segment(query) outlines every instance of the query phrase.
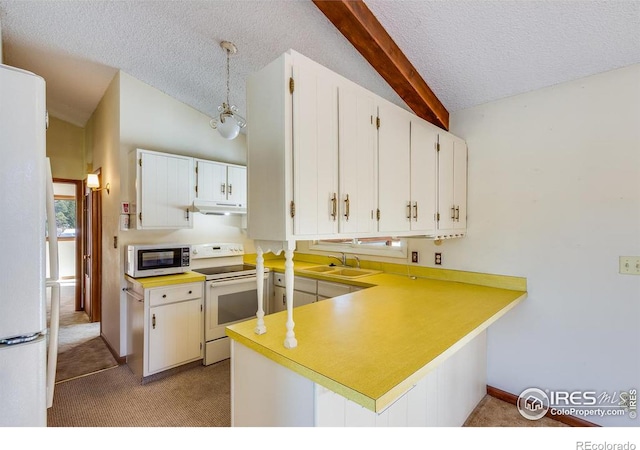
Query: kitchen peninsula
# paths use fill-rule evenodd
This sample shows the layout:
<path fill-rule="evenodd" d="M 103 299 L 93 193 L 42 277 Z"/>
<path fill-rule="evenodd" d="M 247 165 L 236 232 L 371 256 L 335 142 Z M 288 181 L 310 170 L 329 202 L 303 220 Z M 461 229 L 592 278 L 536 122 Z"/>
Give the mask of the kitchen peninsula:
<path fill-rule="evenodd" d="M 287 318 L 286 311 L 265 316 L 266 334 L 255 334 L 256 319 L 228 326 L 227 333 L 232 339 L 232 425 L 240 426 L 460 426 L 486 392 L 486 328 L 526 298 L 526 280 L 522 278 L 423 268 L 412 268 L 412 276 L 399 270 L 392 274 L 387 264 L 385 272 L 351 279 L 348 283 L 369 288 L 295 308 L 297 347 L 288 349 L 283 346 Z M 305 268 L 319 264 L 296 260 L 296 275 L 310 276 L 322 280 L 338 281 L 335 277 L 307 272 Z M 264 264 L 272 270 L 283 270 L 283 260 L 266 260 Z"/>

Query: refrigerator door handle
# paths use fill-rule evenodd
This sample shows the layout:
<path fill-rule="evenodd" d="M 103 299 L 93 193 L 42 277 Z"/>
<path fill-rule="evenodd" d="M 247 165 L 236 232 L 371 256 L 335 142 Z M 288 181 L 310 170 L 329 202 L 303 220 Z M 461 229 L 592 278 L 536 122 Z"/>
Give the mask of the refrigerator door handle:
<path fill-rule="evenodd" d="M 51 310 L 50 319 L 49 342 L 47 361 L 46 383 L 47 403 L 47 408 L 52 407 L 55 384 L 57 365 L 59 326 L 60 296 L 60 284 L 57 282 L 46 282 L 47 287 L 51 287 Z"/>

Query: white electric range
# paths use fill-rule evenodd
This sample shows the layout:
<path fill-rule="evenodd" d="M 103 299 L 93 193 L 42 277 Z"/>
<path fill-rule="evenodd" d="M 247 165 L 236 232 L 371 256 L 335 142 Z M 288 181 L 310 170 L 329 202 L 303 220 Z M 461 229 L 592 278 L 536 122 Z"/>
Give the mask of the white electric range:
<path fill-rule="evenodd" d="M 203 364 L 209 365 L 230 357 L 230 342 L 225 333 L 225 326 L 255 317 L 258 308 L 257 297 L 257 270 L 255 266 L 243 263 L 244 248 L 242 244 L 216 243 L 191 245 L 191 270 L 205 275 L 205 308 L 204 312 L 205 348 Z M 269 270 L 265 269 L 263 275 L 265 286 L 263 303 L 265 311 L 268 304 L 268 282 Z"/>

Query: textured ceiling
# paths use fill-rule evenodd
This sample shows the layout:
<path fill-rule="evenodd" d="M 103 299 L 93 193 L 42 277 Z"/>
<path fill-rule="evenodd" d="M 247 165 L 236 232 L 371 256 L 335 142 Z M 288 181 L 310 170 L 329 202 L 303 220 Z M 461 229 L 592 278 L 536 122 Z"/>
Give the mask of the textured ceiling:
<path fill-rule="evenodd" d="M 32 71 L 46 78 L 48 109 L 52 115 L 80 126 L 85 124 L 118 68 L 212 117 L 226 95 L 225 55 L 218 42 L 228 39 L 236 44 L 239 52 L 231 58 L 231 101 L 245 113 L 245 81 L 248 74 L 256 71 L 288 49 L 294 49 L 406 109 L 405 104 L 309 0 L 214 1 L 36 1 L 0 0 L 0 21 L 5 63 Z M 640 62 L 640 1 L 396 1 L 364 0 L 450 112 L 530 90 Z"/>

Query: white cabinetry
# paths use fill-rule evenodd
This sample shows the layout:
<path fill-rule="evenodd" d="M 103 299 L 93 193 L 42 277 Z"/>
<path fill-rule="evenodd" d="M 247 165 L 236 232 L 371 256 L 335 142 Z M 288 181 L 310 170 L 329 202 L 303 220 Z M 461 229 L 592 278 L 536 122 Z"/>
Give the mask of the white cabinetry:
<path fill-rule="evenodd" d="M 391 233 L 410 230 L 411 209 L 410 202 L 410 131 L 411 117 L 408 112 L 404 112 L 398 107 L 387 102 L 381 102 L 378 108 L 380 127 L 378 131 L 378 159 L 379 163 L 378 180 L 378 192 L 380 216 L 378 230 L 384 233 Z"/>
<path fill-rule="evenodd" d="M 370 234 L 376 231 L 377 189 L 376 114 L 375 97 L 369 92 L 355 85 L 343 81 L 338 88 L 339 126 L 339 233 L 344 234 Z"/>
<path fill-rule="evenodd" d="M 246 167 L 218 162 L 195 159 L 196 173 L 196 203 L 200 201 L 207 202 L 216 202 L 233 206 L 237 206 L 246 207 L 247 187 L 247 182 Z"/>
<path fill-rule="evenodd" d="M 189 283 L 143 289 L 141 283 L 128 279 L 127 331 L 128 345 L 127 363 L 136 375 L 144 377 L 202 358 L 203 338 L 203 282 Z"/>
<path fill-rule="evenodd" d="M 438 138 L 438 212 L 439 216 L 436 235 L 440 237 L 459 237 L 464 235 L 466 231 L 467 181 L 467 145 L 463 140 L 445 132 L 440 132 Z"/>
<path fill-rule="evenodd" d="M 438 128 L 418 118 L 414 118 L 411 123 L 411 170 L 411 197 L 410 226 L 411 230 L 424 232 L 429 235 L 433 234 L 436 228 L 437 198 L 437 150 Z"/>
<path fill-rule="evenodd" d="M 250 77 L 247 84 L 247 102 L 248 116 L 257 118 L 248 137 L 249 201 L 252 206 L 248 219 L 248 235 L 257 241 L 292 242 L 299 240 L 383 236 L 433 236 L 437 233 L 438 191 L 447 183 L 438 181 L 437 144 L 439 134 L 467 149 L 463 141 L 293 51 L 289 51 L 266 67 Z M 467 186 L 456 188 L 456 199 L 451 199 L 457 224 L 446 230 L 466 228 L 463 213 Z M 456 174 L 463 163 L 466 184 L 466 158 L 455 156 Z M 447 189 L 454 192 L 452 183 Z"/>
<path fill-rule="evenodd" d="M 379 107 L 380 126 L 378 131 L 379 185 L 379 206 L 380 212 L 379 231 L 390 233 L 405 232 L 402 234 L 431 235 L 435 232 L 435 220 L 437 193 L 437 150 L 438 128 L 391 104 L 381 103 Z"/>
<path fill-rule="evenodd" d="M 193 218 L 190 210 L 193 200 L 193 158 L 141 149 L 136 149 L 136 181 L 137 229 L 168 229 L 193 228 Z"/>
<path fill-rule="evenodd" d="M 296 276 L 294 281 L 295 287 L 293 297 L 293 306 L 296 307 L 312 303 L 316 301 L 317 284 L 316 280 L 308 278 Z M 286 310 L 287 304 L 285 282 L 284 274 L 276 272 L 273 273 L 274 278 L 273 285 L 274 287 L 270 312 L 277 312 Z"/>
<path fill-rule="evenodd" d="M 359 289 L 359 288 L 345 284 L 339 283 L 330 282 L 319 280 L 317 283 L 317 297 L 318 301 L 326 299 L 335 297 L 349 293 Z"/>

